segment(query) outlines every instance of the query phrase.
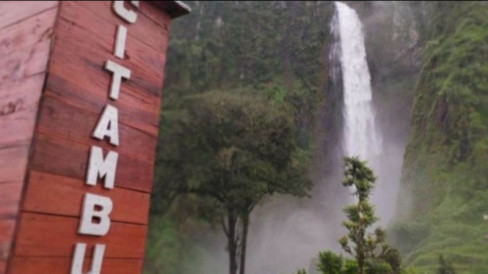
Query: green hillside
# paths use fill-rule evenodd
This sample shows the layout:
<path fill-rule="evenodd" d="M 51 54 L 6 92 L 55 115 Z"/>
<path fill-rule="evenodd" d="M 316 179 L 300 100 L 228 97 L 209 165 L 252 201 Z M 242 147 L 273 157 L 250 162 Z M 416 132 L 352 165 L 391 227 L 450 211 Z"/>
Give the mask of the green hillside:
<path fill-rule="evenodd" d="M 410 138 L 405 154 L 403 175 L 401 189 L 399 196 L 398 222 L 392 227 L 393 237 L 404 255 L 405 263 L 414 265 L 432 274 L 437 266 L 439 254 L 451 259 L 459 273 L 488 273 L 488 189 L 488 170 L 486 164 L 488 157 L 488 4 L 479 2 L 466 3 L 442 2 L 428 4 L 429 20 L 425 30 L 422 52 L 422 66 L 415 89 L 415 96 L 411 119 Z"/>

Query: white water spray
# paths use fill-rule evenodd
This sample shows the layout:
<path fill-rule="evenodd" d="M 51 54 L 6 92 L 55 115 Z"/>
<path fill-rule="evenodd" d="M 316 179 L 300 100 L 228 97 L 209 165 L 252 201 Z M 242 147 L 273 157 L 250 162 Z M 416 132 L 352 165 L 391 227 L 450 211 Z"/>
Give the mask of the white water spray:
<path fill-rule="evenodd" d="M 381 135 L 377 132 L 375 122 L 375 115 L 372 103 L 372 93 L 370 81 L 371 79 L 366 59 L 366 55 L 362 25 L 355 11 L 343 3 L 335 2 L 338 14 L 336 26 L 340 35 L 340 61 L 343 75 L 344 117 L 344 130 L 343 134 L 344 140 L 344 148 L 346 156 L 357 156 L 363 160 L 374 161 L 375 157 L 381 154 L 382 150 L 382 140 Z"/>

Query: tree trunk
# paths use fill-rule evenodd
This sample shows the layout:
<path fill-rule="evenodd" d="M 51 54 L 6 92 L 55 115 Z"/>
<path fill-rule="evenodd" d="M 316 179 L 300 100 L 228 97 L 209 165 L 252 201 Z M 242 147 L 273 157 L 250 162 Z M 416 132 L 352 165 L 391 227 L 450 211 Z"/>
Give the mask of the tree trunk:
<path fill-rule="evenodd" d="M 229 213 L 228 220 L 228 227 L 227 225 L 228 232 L 227 239 L 228 237 L 229 267 L 229 274 L 237 274 L 237 262 L 236 253 L 237 249 L 236 236 L 236 218 L 230 214 Z"/>
<path fill-rule="evenodd" d="M 245 274 L 245 266 L 246 254 L 247 238 L 249 222 L 249 215 L 244 215 L 246 216 L 242 216 L 242 240 L 241 245 L 240 264 L 240 269 L 239 274 Z"/>

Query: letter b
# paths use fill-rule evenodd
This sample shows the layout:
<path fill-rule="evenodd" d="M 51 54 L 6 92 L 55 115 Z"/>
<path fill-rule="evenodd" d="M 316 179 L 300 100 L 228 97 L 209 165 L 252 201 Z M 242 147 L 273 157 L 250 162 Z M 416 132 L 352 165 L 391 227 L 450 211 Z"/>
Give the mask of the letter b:
<path fill-rule="evenodd" d="M 109 230 L 110 226 L 110 220 L 109 215 L 112 210 L 113 204 L 111 199 L 107 197 L 86 193 L 84 197 L 83 206 L 81 217 L 81 220 L 78 232 L 82 234 L 91 235 L 96 235 L 101 236 L 106 235 Z"/>

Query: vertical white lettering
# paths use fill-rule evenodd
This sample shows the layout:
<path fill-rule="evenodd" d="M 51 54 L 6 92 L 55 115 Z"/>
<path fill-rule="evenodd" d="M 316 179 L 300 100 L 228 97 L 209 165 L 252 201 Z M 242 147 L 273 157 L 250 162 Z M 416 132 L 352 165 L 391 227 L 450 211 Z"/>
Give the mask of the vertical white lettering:
<path fill-rule="evenodd" d="M 135 23 L 137 18 L 137 14 L 134 11 L 126 9 L 124 5 L 124 1 L 114 1 L 113 6 L 114 12 L 118 15 L 123 19 L 130 23 Z M 132 5 L 139 7 L 139 1 L 131 1 Z"/>
<path fill-rule="evenodd" d="M 74 256 L 72 263 L 71 270 L 70 274 L 82 274 L 83 264 L 86 248 L 86 243 L 77 243 L 75 247 Z M 91 269 L 87 274 L 100 274 L 101 272 L 102 263 L 105 249 L 105 244 L 96 244 L 94 248 L 94 253 L 92 261 Z"/>
<path fill-rule="evenodd" d="M 96 138 L 102 141 L 106 136 L 109 137 L 109 141 L 112 145 L 119 146 L 118 121 L 118 109 L 110 105 L 107 105 L 102 113 L 100 118 L 92 135 L 92 137 Z"/>
<path fill-rule="evenodd" d="M 109 97 L 114 100 L 118 99 L 121 81 L 122 78 L 126 79 L 130 79 L 131 71 L 128 69 L 112 61 L 108 60 L 107 60 L 105 65 L 105 69 L 112 72 L 113 73 L 112 78 Z"/>
<path fill-rule="evenodd" d="M 118 152 L 109 151 L 105 159 L 103 157 L 103 153 L 101 148 L 96 146 L 92 146 L 91 149 L 88 166 L 87 173 L 86 184 L 91 185 L 96 185 L 97 179 L 105 177 L 104 183 L 104 187 L 108 189 L 113 189 L 114 185 L 118 156 Z"/>
<path fill-rule="evenodd" d="M 103 196 L 87 193 L 84 195 L 83 206 L 80 224 L 78 231 L 79 233 L 87 235 L 92 235 L 103 236 L 107 234 L 109 230 L 110 226 L 110 220 L 109 215 L 111 212 L 113 207 L 113 203 L 111 199 Z"/>
<path fill-rule="evenodd" d="M 127 35 L 127 29 L 125 26 L 121 25 L 119 25 L 117 29 L 116 40 L 115 42 L 114 55 L 119 58 L 122 59 L 124 58 L 125 46 Z"/>

